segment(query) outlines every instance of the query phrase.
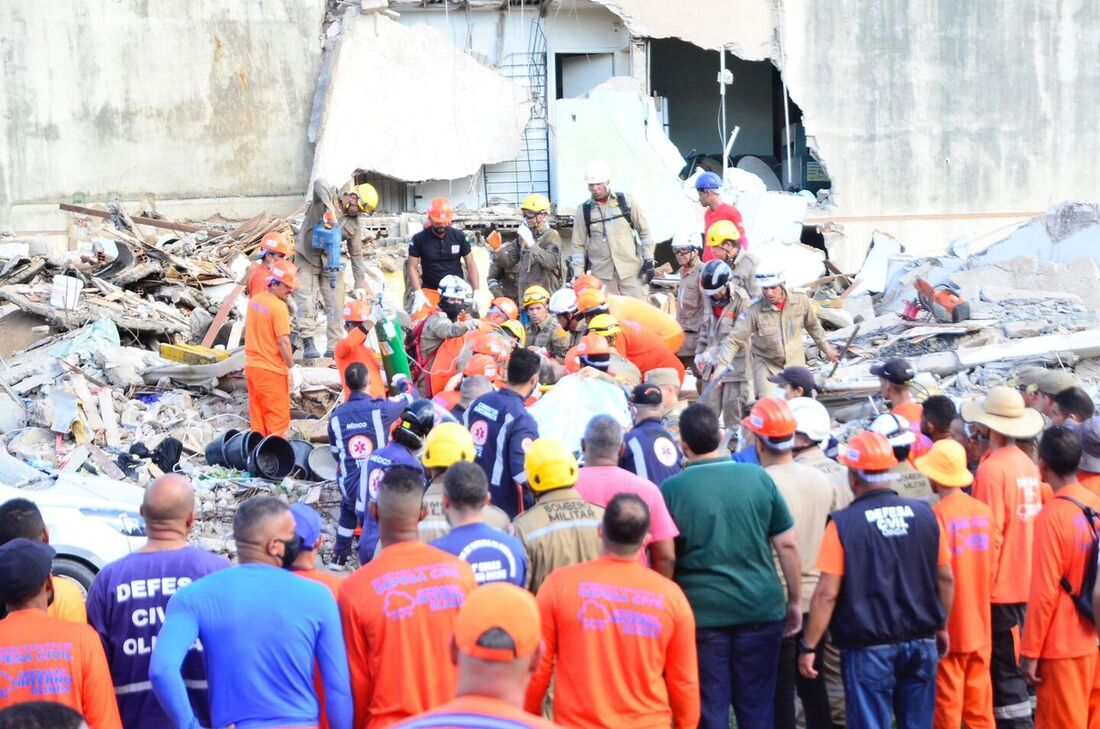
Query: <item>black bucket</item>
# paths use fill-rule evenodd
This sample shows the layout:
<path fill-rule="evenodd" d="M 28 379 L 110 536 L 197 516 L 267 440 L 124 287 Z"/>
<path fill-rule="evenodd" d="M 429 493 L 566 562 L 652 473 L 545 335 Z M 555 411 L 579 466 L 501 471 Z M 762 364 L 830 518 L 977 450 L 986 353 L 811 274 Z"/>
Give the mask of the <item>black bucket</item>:
<path fill-rule="evenodd" d="M 253 475 L 272 480 L 280 480 L 290 475 L 295 466 L 296 456 L 294 448 L 289 441 L 279 435 L 270 435 L 263 438 L 257 446 L 250 453 L 247 460 L 248 471 Z"/>
<path fill-rule="evenodd" d="M 263 439 L 262 434 L 254 431 L 242 431 L 227 439 L 223 448 L 225 465 L 240 470 L 247 470 L 248 456 L 260 443 Z"/>
<path fill-rule="evenodd" d="M 289 441 L 294 451 L 295 457 L 295 464 L 291 474 L 294 478 L 312 480 L 314 477 L 308 465 L 308 458 L 313 449 L 313 444 L 304 440 L 294 439 Z"/>
<path fill-rule="evenodd" d="M 207 464 L 213 466 L 227 466 L 224 450 L 226 444 L 229 439 L 241 431 L 234 429 L 230 429 L 213 440 L 206 446 L 205 455 Z"/>

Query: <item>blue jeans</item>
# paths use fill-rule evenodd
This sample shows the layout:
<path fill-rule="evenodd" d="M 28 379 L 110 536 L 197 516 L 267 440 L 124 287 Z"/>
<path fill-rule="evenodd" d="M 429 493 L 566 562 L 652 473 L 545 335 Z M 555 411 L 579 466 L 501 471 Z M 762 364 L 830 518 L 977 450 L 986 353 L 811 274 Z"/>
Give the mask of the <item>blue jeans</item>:
<path fill-rule="evenodd" d="M 698 628 L 696 632 L 701 704 L 700 729 L 729 729 L 729 709 L 732 703 L 738 729 L 774 729 L 774 701 L 783 623 L 779 621 L 741 625 L 723 628 Z"/>
<path fill-rule="evenodd" d="M 938 655 L 934 639 L 920 639 L 898 643 L 872 646 L 860 649 L 841 649 L 841 668 L 846 698 L 846 724 L 848 729 L 878 729 L 891 726 L 891 717 L 896 718 L 897 729 L 930 729 L 933 721 Z"/>

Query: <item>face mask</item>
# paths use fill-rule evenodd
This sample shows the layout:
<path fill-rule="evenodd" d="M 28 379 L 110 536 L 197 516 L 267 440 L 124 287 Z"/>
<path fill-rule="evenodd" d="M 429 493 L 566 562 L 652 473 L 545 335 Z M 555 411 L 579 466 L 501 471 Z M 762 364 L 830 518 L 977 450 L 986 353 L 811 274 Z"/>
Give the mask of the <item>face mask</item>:
<path fill-rule="evenodd" d="M 284 552 L 282 556 L 282 568 L 289 569 L 300 552 L 301 546 L 301 539 L 296 536 L 289 540 L 277 540 L 283 543 L 284 547 Z"/>
<path fill-rule="evenodd" d="M 783 386 L 777 385 L 773 388 L 771 396 L 775 398 L 782 399 L 786 400 L 786 390 Z"/>
<path fill-rule="evenodd" d="M 438 307 L 453 321 L 457 319 L 457 318 L 464 308 L 462 304 L 460 303 L 449 300 L 441 300 Z"/>

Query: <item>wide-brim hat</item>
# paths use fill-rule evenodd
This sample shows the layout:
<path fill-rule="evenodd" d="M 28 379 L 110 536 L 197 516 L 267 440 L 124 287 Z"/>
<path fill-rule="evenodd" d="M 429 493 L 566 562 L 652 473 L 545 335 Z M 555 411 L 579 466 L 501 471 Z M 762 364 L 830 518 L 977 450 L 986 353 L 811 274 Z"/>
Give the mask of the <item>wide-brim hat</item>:
<path fill-rule="evenodd" d="M 960 488 L 970 485 L 974 479 L 973 475 L 967 468 L 967 460 L 964 446 L 951 439 L 944 439 L 933 444 L 932 448 L 925 454 L 916 458 L 913 465 L 930 479 L 944 486 Z"/>
<path fill-rule="evenodd" d="M 1018 391 L 1006 386 L 999 386 L 991 389 L 982 397 L 962 403 L 961 414 L 964 421 L 982 424 L 994 431 L 1013 438 L 1032 438 L 1043 430 L 1043 416 L 1037 411 L 1025 406 L 1022 395 Z"/>

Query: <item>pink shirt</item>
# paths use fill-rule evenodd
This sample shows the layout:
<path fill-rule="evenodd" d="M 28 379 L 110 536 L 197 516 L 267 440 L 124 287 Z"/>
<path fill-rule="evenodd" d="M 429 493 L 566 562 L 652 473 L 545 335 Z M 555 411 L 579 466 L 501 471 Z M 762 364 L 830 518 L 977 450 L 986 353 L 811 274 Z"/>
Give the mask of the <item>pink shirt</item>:
<path fill-rule="evenodd" d="M 615 495 L 624 492 L 636 495 L 646 503 L 650 512 L 650 541 L 662 541 L 675 538 L 680 533 L 670 514 L 658 487 L 650 481 L 617 466 L 587 466 L 579 469 L 578 478 L 575 489 L 585 501 L 605 507 Z M 648 567 L 648 558 L 645 550 L 641 550 L 638 560 Z"/>

